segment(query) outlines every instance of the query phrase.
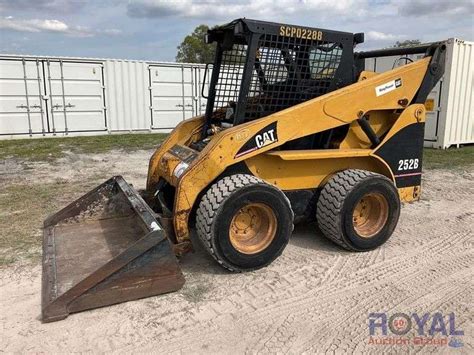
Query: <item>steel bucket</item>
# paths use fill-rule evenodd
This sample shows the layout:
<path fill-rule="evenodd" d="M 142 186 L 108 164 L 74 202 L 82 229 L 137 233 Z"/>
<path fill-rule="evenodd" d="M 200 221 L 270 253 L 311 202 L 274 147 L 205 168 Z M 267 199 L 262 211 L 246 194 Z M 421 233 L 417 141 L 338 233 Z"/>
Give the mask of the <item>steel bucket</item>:
<path fill-rule="evenodd" d="M 44 223 L 43 248 L 42 307 L 42 322 L 50 322 L 64 319 L 71 313 L 165 293 L 175 291 L 181 288 L 185 281 L 165 231 L 156 219 L 152 210 L 135 190 L 119 175 L 110 179 L 60 211 L 46 219 Z"/>

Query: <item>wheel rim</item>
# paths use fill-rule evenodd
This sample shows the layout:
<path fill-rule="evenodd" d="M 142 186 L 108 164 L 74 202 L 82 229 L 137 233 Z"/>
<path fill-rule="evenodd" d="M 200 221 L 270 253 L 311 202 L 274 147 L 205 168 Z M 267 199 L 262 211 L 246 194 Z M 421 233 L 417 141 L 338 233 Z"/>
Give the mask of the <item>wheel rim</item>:
<path fill-rule="evenodd" d="M 354 229 L 359 236 L 363 238 L 370 238 L 378 234 L 384 227 L 388 219 L 388 213 L 389 209 L 387 200 L 381 193 L 370 193 L 363 196 L 359 201 L 353 211 L 353 223 Z"/>
<path fill-rule="evenodd" d="M 267 248 L 275 238 L 277 225 L 277 219 L 273 210 L 267 205 L 260 203 L 251 203 L 241 208 L 234 216 L 231 222 L 229 234 L 232 246 L 238 251 L 244 254 L 256 254 Z"/>

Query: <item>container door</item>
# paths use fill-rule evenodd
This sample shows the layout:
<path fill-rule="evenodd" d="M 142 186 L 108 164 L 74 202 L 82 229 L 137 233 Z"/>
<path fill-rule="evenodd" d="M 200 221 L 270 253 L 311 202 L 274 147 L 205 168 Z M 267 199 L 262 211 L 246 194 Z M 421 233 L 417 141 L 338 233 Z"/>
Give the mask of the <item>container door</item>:
<path fill-rule="evenodd" d="M 193 71 L 191 67 L 177 66 L 165 66 L 149 65 L 150 77 L 152 124 L 152 128 L 157 129 L 173 129 L 180 121 L 195 116 L 194 93 L 195 93 Z"/>
<path fill-rule="evenodd" d="M 44 89 L 44 85 L 42 73 L 42 63 L 35 60 L 2 60 L 0 63 L 0 130 L 1 134 L 28 134 L 43 133 L 47 130 L 45 112 L 43 99 Z"/>
<path fill-rule="evenodd" d="M 183 93 L 184 109 L 183 107 L 184 113 L 184 119 L 188 119 L 196 116 L 196 107 L 195 103 L 197 98 L 196 94 L 197 95 L 195 83 L 195 73 L 194 75 L 195 69 L 192 67 L 186 67 L 183 71 Z"/>
<path fill-rule="evenodd" d="M 48 118 L 51 132 L 88 131 L 98 131 L 107 130 L 105 112 L 103 76 L 102 70 L 104 66 L 100 63 L 87 63 L 55 61 L 45 61 L 45 71 L 49 104 Z"/>

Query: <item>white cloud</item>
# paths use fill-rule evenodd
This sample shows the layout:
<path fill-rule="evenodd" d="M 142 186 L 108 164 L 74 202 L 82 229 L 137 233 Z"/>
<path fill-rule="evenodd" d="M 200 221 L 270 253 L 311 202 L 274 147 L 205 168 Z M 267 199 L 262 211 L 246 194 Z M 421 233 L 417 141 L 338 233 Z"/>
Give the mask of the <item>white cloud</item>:
<path fill-rule="evenodd" d="M 0 29 L 11 30 L 21 32 L 47 32 L 60 33 L 76 37 L 91 37 L 97 34 L 116 35 L 121 33 L 121 30 L 117 29 L 93 30 L 84 26 L 70 26 L 60 20 L 52 19 L 17 19 L 11 16 L 0 18 Z"/>
<path fill-rule="evenodd" d="M 296 14 L 300 14 L 309 11 L 313 11 L 319 15 L 324 15 L 343 14 L 352 8 L 350 15 L 360 14 L 365 11 L 362 7 L 353 6 L 358 3 L 361 4 L 367 2 L 363 0 L 283 0 L 242 0 L 231 3 L 214 0 L 194 1 L 196 0 L 131 0 L 127 7 L 127 12 L 130 17 L 161 17 L 174 16 L 190 18 L 201 18 L 205 19 L 214 18 L 225 18 L 246 17 L 256 18 Z"/>
<path fill-rule="evenodd" d="M 418 16 L 439 15 L 453 17 L 463 16 L 473 18 L 474 8 L 474 1 L 470 0 L 411 0 L 413 1 L 402 0 L 397 3 L 398 11 L 400 15 L 407 16 Z"/>
<path fill-rule="evenodd" d="M 67 32 L 69 29 L 68 25 L 61 21 L 57 20 L 52 20 L 48 19 L 42 20 L 39 19 L 21 20 L 16 19 L 10 16 L 4 18 L 0 18 L 0 28 L 4 29 L 8 29 L 23 32 L 39 32 L 43 31 L 60 32 Z"/>
<path fill-rule="evenodd" d="M 176 47 L 195 25 L 202 23 L 210 25 L 221 24 L 237 18 L 245 17 L 260 20 L 289 23 L 353 32 L 366 32 L 366 43 L 360 46 L 366 50 L 391 46 L 397 41 L 416 39 L 426 42 L 456 37 L 472 41 L 474 37 L 472 17 L 474 13 L 474 0 L 219 0 L 99 0 L 0 0 L 0 51 L 20 52 L 12 49 L 13 43 L 23 45 L 25 52 L 75 54 L 82 56 L 105 56 L 173 60 L 176 53 Z M 95 37 L 95 40 L 77 41 L 74 46 L 59 45 L 61 37 Z M 24 41 L 19 40 L 26 35 L 30 40 Z M 159 19 L 151 21 L 142 18 Z"/>
<path fill-rule="evenodd" d="M 402 35 L 398 35 L 387 33 L 375 31 L 369 31 L 365 33 L 365 38 L 368 40 L 376 41 L 380 41 L 397 40 L 402 39 L 406 36 Z"/>
<path fill-rule="evenodd" d="M 88 0 L 0 0 L 0 11 L 32 11 L 49 12 L 66 14 L 69 13 L 77 13 L 77 11 L 82 9 L 86 4 Z"/>
<path fill-rule="evenodd" d="M 208 22 L 220 22 L 242 17 L 275 21 L 311 16 L 320 23 L 326 19 L 333 22 L 338 21 L 350 22 L 365 21 L 377 23 L 380 18 L 426 18 L 430 16 L 444 17 L 449 20 L 472 17 L 474 12 L 474 0 L 245 0 L 229 1 L 207 0 L 129 0 L 127 7 L 127 13 L 130 17 L 145 18 L 162 18 L 167 17 L 201 19 Z"/>
<path fill-rule="evenodd" d="M 65 23 L 58 20 L 32 20 L 36 26 L 40 29 L 47 30 L 45 31 L 62 32 L 66 32 L 70 30 L 68 25 L 65 24 Z"/>
<path fill-rule="evenodd" d="M 100 32 L 108 35 L 118 35 L 122 34 L 122 30 L 113 28 L 114 29 L 106 29 Z"/>

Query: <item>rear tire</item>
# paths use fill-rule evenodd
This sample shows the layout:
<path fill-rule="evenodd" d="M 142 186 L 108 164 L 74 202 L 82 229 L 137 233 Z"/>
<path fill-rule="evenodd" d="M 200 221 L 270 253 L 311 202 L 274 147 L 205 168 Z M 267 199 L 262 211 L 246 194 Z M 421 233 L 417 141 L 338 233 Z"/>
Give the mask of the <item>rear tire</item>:
<path fill-rule="evenodd" d="M 323 188 L 317 204 L 317 222 L 324 236 L 346 249 L 353 251 L 366 251 L 374 249 L 386 242 L 392 234 L 398 222 L 400 211 L 400 201 L 397 189 L 389 179 L 382 175 L 362 170 L 345 170 L 334 175 Z"/>
<path fill-rule="evenodd" d="M 269 264 L 281 254 L 288 242 L 293 229 L 293 214 L 290 203 L 282 191 L 258 178 L 251 175 L 238 174 L 225 177 L 211 186 L 203 197 L 199 205 L 196 216 L 196 225 L 197 233 L 204 246 L 219 264 L 231 271 L 238 272 L 258 269 Z"/>

